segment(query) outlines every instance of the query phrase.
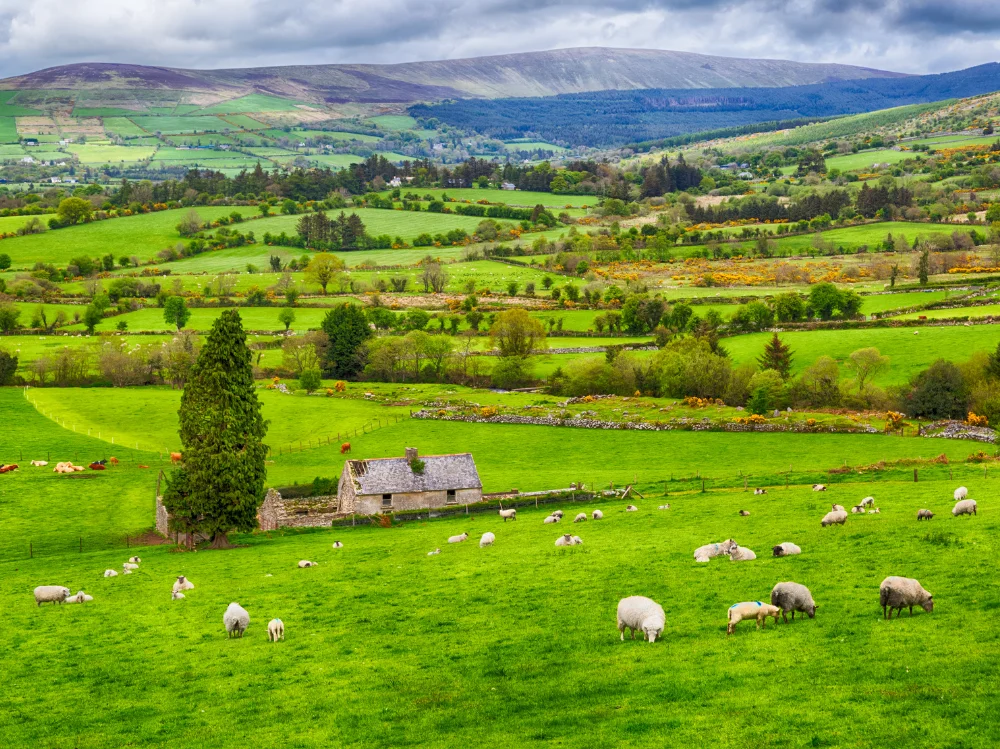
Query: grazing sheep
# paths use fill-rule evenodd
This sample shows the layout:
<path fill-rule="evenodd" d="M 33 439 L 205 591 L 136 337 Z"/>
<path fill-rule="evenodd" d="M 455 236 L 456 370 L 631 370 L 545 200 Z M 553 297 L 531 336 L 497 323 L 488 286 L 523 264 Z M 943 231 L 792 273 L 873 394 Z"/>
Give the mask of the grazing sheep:
<path fill-rule="evenodd" d="M 926 509 L 919 509 L 917 515 L 917 520 L 929 520 L 933 518 L 935 514 L 931 511 Z"/>
<path fill-rule="evenodd" d="M 966 514 L 973 515 L 977 515 L 977 504 L 976 500 L 968 499 L 964 499 L 958 502 L 957 502 L 952 511 L 953 516 L 957 517 L 957 516 Z"/>
<path fill-rule="evenodd" d="M 846 512 L 846 510 L 843 505 L 837 504 L 833 504 L 832 507 L 832 511 L 839 512 Z"/>
<path fill-rule="evenodd" d="M 731 562 L 746 561 L 756 560 L 756 554 L 751 550 L 745 547 L 736 546 L 732 551 L 730 555 Z"/>
<path fill-rule="evenodd" d="M 93 600 L 92 596 L 85 594 L 85 592 L 81 590 L 77 594 L 67 597 L 65 600 L 66 603 L 83 603 L 88 602 Z"/>
<path fill-rule="evenodd" d="M 772 550 L 774 557 L 782 557 L 792 555 L 797 555 L 801 554 L 801 548 L 797 545 L 790 542 L 785 542 L 781 544 L 774 546 Z"/>
<path fill-rule="evenodd" d="M 479 544 L 480 548 L 487 546 L 493 545 L 495 541 L 495 534 L 491 532 L 485 532 L 482 537 Z"/>
<path fill-rule="evenodd" d="M 441 553 L 441 552 L 440 548 L 439 548 L 427 553 L 428 556 L 437 555 Z"/>
<path fill-rule="evenodd" d="M 129 571 L 140 569 L 138 565 L 130 562 L 125 562 L 127 563 L 123 563 L 123 569 Z"/>
<path fill-rule="evenodd" d="M 248 612 L 235 601 L 229 605 L 224 614 L 223 620 L 226 631 L 229 638 L 235 637 L 242 638 L 245 631 L 249 625 L 250 619 Z"/>
<path fill-rule="evenodd" d="M 551 516 L 556 517 L 560 519 L 562 519 L 565 513 L 561 510 L 556 510 L 551 513 Z"/>
<path fill-rule="evenodd" d="M 277 642 L 279 639 L 284 641 L 284 626 L 282 620 L 275 618 L 268 623 L 268 640 L 272 642 Z"/>
<path fill-rule="evenodd" d="M 39 586 L 34 589 L 34 596 L 38 607 L 44 602 L 49 602 L 62 604 L 71 593 L 69 589 L 62 586 Z"/>
<path fill-rule="evenodd" d="M 831 511 L 825 515 L 821 521 L 821 525 L 824 527 L 834 524 L 839 524 L 843 525 L 846 521 L 847 517 L 847 513 L 843 511 Z"/>
<path fill-rule="evenodd" d="M 332 548 L 338 549 L 339 548 L 343 548 L 343 543 L 339 541 L 335 541 L 332 545 Z"/>
<path fill-rule="evenodd" d="M 953 496 L 955 501 L 958 501 L 967 498 L 968 494 L 968 490 L 965 486 L 961 486 L 955 490 Z"/>
<path fill-rule="evenodd" d="M 307 560 L 301 560 L 297 563 L 299 568 L 307 568 L 315 566 L 318 566 L 317 563 Z"/>
<path fill-rule="evenodd" d="M 588 517 L 586 513 L 582 512 L 575 517 L 573 522 L 576 523 L 586 521 Z"/>
<path fill-rule="evenodd" d="M 861 501 L 860 505 L 861 507 L 870 508 L 868 507 L 874 508 L 875 504 L 874 497 L 868 496 Z"/>
<path fill-rule="evenodd" d="M 643 596 L 630 596 L 620 600 L 617 609 L 617 625 L 623 642 L 625 629 L 630 629 L 633 641 L 637 630 L 643 632 L 648 642 L 652 644 L 662 633 L 665 625 L 665 615 L 663 607 L 651 599 Z"/>
<path fill-rule="evenodd" d="M 600 510 L 594 510 L 592 514 L 592 519 L 595 520 L 599 519 L 603 519 L 603 512 Z"/>
<path fill-rule="evenodd" d="M 763 495 L 767 494 L 767 490 L 762 488 L 757 488 L 753 491 L 754 495 Z"/>
<path fill-rule="evenodd" d="M 141 558 L 137 556 L 133 556 L 128 559 L 129 564 L 130 563 L 137 564 L 141 564 Z"/>
<path fill-rule="evenodd" d="M 733 604 L 728 610 L 727 617 L 728 624 L 727 629 L 727 637 L 734 631 L 736 624 L 745 619 L 755 619 L 759 630 L 762 626 L 766 629 L 766 618 L 769 616 L 773 617 L 776 625 L 781 610 L 776 606 L 756 601 Z"/>
<path fill-rule="evenodd" d="M 637 507 L 633 505 L 628 505 L 625 511 L 628 512 L 632 512 L 639 511 Z"/>
<path fill-rule="evenodd" d="M 787 623 L 787 613 L 791 612 L 793 622 L 797 611 L 807 614 L 810 618 L 814 618 L 817 606 L 808 588 L 798 583 L 792 582 L 778 582 L 771 591 L 771 604 L 781 609 L 783 620 Z"/>
<path fill-rule="evenodd" d="M 745 517 L 750 515 L 750 512 L 745 510 L 740 510 L 738 515 Z"/>
<path fill-rule="evenodd" d="M 107 569 L 103 574 L 104 577 L 107 578 L 118 576 L 118 572 L 115 570 L 111 569 Z"/>
<path fill-rule="evenodd" d="M 560 522 L 560 517 L 554 515 L 550 515 L 543 520 L 543 524 L 552 524 Z"/>
<path fill-rule="evenodd" d="M 734 540 L 730 539 L 725 542 L 705 545 L 696 549 L 694 553 L 695 562 L 707 562 L 713 557 L 730 554 L 738 546 Z"/>
<path fill-rule="evenodd" d="M 819 484 L 814 484 L 816 485 L 812 485 L 812 490 L 815 491 L 826 491 L 827 487 L 825 485 Z"/>
<path fill-rule="evenodd" d="M 194 585 L 184 576 L 178 576 L 177 580 L 173 583 L 172 592 L 177 593 L 186 590 L 194 589 Z"/>
<path fill-rule="evenodd" d="M 913 606 L 918 605 L 928 612 L 933 611 L 934 605 L 932 595 L 923 588 L 917 580 L 913 579 L 895 576 L 891 576 L 883 580 L 880 586 L 880 605 L 882 605 L 884 618 L 892 619 L 892 609 L 897 609 L 897 619 L 901 613 L 902 609 L 908 606 L 911 617 L 913 612 Z"/>
<path fill-rule="evenodd" d="M 184 593 L 177 591 L 173 591 L 171 596 L 172 600 L 180 600 L 185 598 L 185 597 Z"/>
<path fill-rule="evenodd" d="M 468 539 L 469 535 L 467 532 L 465 532 L 459 535 L 448 537 L 448 543 L 451 544 L 464 542 Z"/>
<path fill-rule="evenodd" d="M 502 517 L 505 523 L 509 519 L 516 521 L 516 514 L 517 512 L 515 508 L 510 508 L 512 509 L 502 510 L 502 508 L 499 512 L 500 517 Z"/>
<path fill-rule="evenodd" d="M 669 510 L 670 508 L 670 503 L 658 506 L 657 510 Z"/>
<path fill-rule="evenodd" d="M 565 534 L 559 537 L 555 542 L 555 546 L 559 547 L 572 546 L 582 544 L 582 540 L 578 537 L 570 534 Z"/>

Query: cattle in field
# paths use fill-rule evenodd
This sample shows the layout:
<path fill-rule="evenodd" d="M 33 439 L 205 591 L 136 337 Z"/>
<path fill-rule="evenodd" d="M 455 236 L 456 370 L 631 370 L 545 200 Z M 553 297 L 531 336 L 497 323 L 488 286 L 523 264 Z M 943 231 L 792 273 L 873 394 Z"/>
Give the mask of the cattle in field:
<path fill-rule="evenodd" d="M 341 445 L 340 449 L 340 453 L 342 454 L 351 453 L 351 443 L 346 442 Z"/>
<path fill-rule="evenodd" d="M 172 463 L 178 463 L 182 461 L 182 453 L 178 452 L 170 452 L 170 459 Z"/>

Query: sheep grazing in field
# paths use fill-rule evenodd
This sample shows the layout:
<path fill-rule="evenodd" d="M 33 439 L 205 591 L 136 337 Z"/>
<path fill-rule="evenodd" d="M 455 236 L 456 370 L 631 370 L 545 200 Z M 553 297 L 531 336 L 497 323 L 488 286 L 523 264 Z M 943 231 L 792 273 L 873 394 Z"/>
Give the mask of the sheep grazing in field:
<path fill-rule="evenodd" d="M 814 484 L 816 485 L 812 485 L 812 490 L 815 491 L 826 491 L 827 488 L 826 485 L 818 484 Z"/>
<path fill-rule="evenodd" d="M 469 535 L 467 532 L 465 532 L 459 535 L 448 537 L 448 543 L 451 544 L 464 542 L 468 539 Z"/>
<path fill-rule="evenodd" d="M 918 605 L 928 612 L 933 611 L 934 605 L 932 595 L 923 588 L 917 580 L 913 579 L 895 576 L 891 576 L 883 580 L 880 586 L 880 604 L 883 608 L 884 618 L 891 619 L 893 609 L 897 609 L 897 619 L 901 614 L 902 609 L 908 607 L 911 617 L 913 612 L 913 606 Z"/>
<path fill-rule="evenodd" d="M 93 597 L 89 595 L 85 594 L 85 592 L 81 590 L 77 594 L 67 597 L 65 600 L 66 603 L 83 603 L 93 601 Z"/>
<path fill-rule="evenodd" d="M 917 515 L 917 520 L 929 520 L 933 518 L 935 514 L 931 511 L 926 509 L 919 509 Z"/>
<path fill-rule="evenodd" d="M 107 578 L 118 576 L 118 572 L 113 569 L 108 569 L 104 571 L 103 576 Z"/>
<path fill-rule="evenodd" d="M 172 600 L 181 600 L 185 598 L 185 597 L 184 593 L 177 591 L 173 591 L 171 595 Z"/>
<path fill-rule="evenodd" d="M 235 601 L 229 605 L 224 614 L 223 620 L 226 631 L 229 638 L 237 637 L 242 638 L 250 622 L 250 618 L 248 612 Z"/>
<path fill-rule="evenodd" d="M 594 510 L 591 516 L 593 520 L 603 519 L 603 512 L 600 510 Z"/>
<path fill-rule="evenodd" d="M 745 517 L 750 515 L 750 512 L 745 510 L 740 510 L 739 513 L 740 516 Z"/>
<path fill-rule="evenodd" d="M 139 570 L 139 565 L 131 562 L 123 563 L 123 569 L 129 571 Z"/>
<path fill-rule="evenodd" d="M 495 534 L 491 532 L 485 532 L 482 537 L 479 544 L 480 548 L 493 545 L 495 541 Z"/>
<path fill-rule="evenodd" d="M 860 501 L 860 506 L 866 508 L 874 508 L 875 504 L 874 497 L 869 496 Z"/>
<path fill-rule="evenodd" d="M 713 557 L 731 554 L 733 550 L 737 548 L 737 544 L 732 538 L 724 542 L 706 545 L 696 549 L 694 553 L 695 562 L 707 562 Z"/>
<path fill-rule="evenodd" d="M 552 524 L 560 522 L 560 517 L 554 515 L 550 515 L 543 520 L 543 524 Z"/>
<path fill-rule="evenodd" d="M 276 618 L 270 621 L 267 628 L 268 632 L 268 640 L 272 642 L 277 642 L 279 639 L 284 641 L 284 626 L 282 621 Z"/>
<path fill-rule="evenodd" d="M 71 593 L 70 589 L 62 586 L 38 586 L 33 590 L 36 603 L 39 606 L 45 602 L 57 603 L 62 604 Z"/>
<path fill-rule="evenodd" d="M 172 584 L 172 593 L 178 593 L 182 591 L 194 589 L 195 585 L 183 575 L 178 577 L 177 580 Z"/>
<path fill-rule="evenodd" d="M 624 634 L 626 629 L 631 630 L 631 637 L 634 641 L 636 630 L 644 633 L 646 640 L 652 644 L 662 634 L 665 624 L 665 614 L 662 606 L 651 599 L 643 596 L 630 596 L 620 600 L 617 609 L 617 624 L 621 641 L 625 639 Z"/>
<path fill-rule="evenodd" d="M 339 541 L 335 541 L 332 545 L 332 548 L 339 549 L 339 548 L 343 548 L 343 543 L 338 540 Z"/>
<path fill-rule="evenodd" d="M 763 495 L 767 494 L 767 490 L 762 488 L 757 488 L 753 491 L 754 495 Z"/>
<path fill-rule="evenodd" d="M 954 492 L 953 497 L 956 502 L 967 498 L 968 494 L 968 489 L 963 486 L 957 488 Z"/>
<path fill-rule="evenodd" d="M 846 511 L 845 507 L 839 504 L 833 504 L 832 507 L 832 511 L 839 512 L 846 512 Z"/>
<path fill-rule="evenodd" d="M 516 521 L 516 516 L 517 510 L 514 508 L 505 510 L 501 509 L 499 512 L 500 517 L 502 517 L 505 523 L 508 519 Z"/>
<path fill-rule="evenodd" d="M 670 507 L 670 503 L 658 506 L 657 510 L 669 510 L 671 506 Z"/>
<path fill-rule="evenodd" d="M 735 629 L 736 624 L 743 620 L 752 619 L 757 622 L 757 628 L 766 627 L 766 618 L 769 616 L 773 617 L 776 625 L 781 610 L 776 606 L 756 601 L 751 602 L 743 602 L 732 605 L 727 611 L 727 638 Z"/>
<path fill-rule="evenodd" d="M 977 515 L 977 504 L 976 500 L 968 499 L 963 499 L 955 504 L 952 511 L 953 516 L 966 515 Z"/>
<path fill-rule="evenodd" d="M 578 537 L 570 534 L 565 534 L 556 539 L 555 546 L 560 547 L 574 546 L 582 544 L 582 540 Z"/>
<path fill-rule="evenodd" d="M 573 523 L 584 522 L 589 518 L 585 512 L 580 512 L 574 519 Z"/>
<path fill-rule="evenodd" d="M 128 559 L 129 564 L 130 563 L 137 564 L 141 564 L 141 558 L 137 556 L 133 556 Z"/>
<path fill-rule="evenodd" d="M 637 507 L 633 505 L 628 505 L 625 510 L 627 512 L 634 512 L 639 511 Z"/>
<path fill-rule="evenodd" d="M 301 560 L 297 563 L 299 568 L 309 568 L 315 566 L 319 566 L 315 562 L 307 560 Z"/>
<path fill-rule="evenodd" d="M 733 562 L 756 560 L 756 554 L 748 548 L 744 547 L 736 546 L 730 554 L 730 560 Z"/>
<path fill-rule="evenodd" d="M 428 556 L 437 555 L 441 553 L 440 547 L 436 549 L 427 553 Z"/>
<path fill-rule="evenodd" d="M 48 461 L 37 460 L 33 460 L 29 463 L 34 467 L 43 467 L 48 465 Z"/>
<path fill-rule="evenodd" d="M 556 510 L 551 513 L 551 516 L 555 517 L 561 520 L 564 516 L 564 511 L 560 510 Z"/>
<path fill-rule="evenodd" d="M 790 542 L 785 542 L 781 544 L 774 546 L 772 550 L 774 557 L 781 557 L 801 554 L 801 548 L 797 545 Z"/>
<path fill-rule="evenodd" d="M 843 525 L 846 521 L 847 517 L 847 513 L 844 511 L 831 511 L 824 516 L 821 521 L 821 525 L 824 527 L 835 524 Z"/>
<path fill-rule="evenodd" d="M 781 610 L 783 620 L 787 623 L 787 613 L 791 612 L 793 622 L 797 611 L 807 614 L 810 618 L 814 618 L 817 606 L 813 599 L 810 590 L 803 585 L 793 582 L 779 582 L 772 590 L 770 599 L 772 604 Z"/>

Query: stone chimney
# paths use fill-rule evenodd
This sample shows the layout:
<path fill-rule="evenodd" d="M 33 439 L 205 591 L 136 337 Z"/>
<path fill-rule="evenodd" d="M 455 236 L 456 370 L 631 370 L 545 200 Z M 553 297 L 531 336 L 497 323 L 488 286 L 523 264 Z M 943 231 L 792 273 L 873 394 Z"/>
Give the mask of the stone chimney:
<path fill-rule="evenodd" d="M 408 462 L 412 462 L 418 458 L 418 452 L 417 448 L 407 447 L 405 450 L 405 457 Z"/>

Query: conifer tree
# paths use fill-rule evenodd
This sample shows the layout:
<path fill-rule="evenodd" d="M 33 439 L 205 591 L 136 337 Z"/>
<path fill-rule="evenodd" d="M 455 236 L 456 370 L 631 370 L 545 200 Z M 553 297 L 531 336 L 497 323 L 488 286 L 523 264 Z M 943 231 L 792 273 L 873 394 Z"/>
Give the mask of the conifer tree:
<path fill-rule="evenodd" d="M 792 353 L 790 348 L 781 341 L 777 333 L 774 333 L 771 340 L 766 344 L 762 356 L 758 359 L 758 363 L 762 369 L 772 369 L 779 373 L 783 379 L 787 379 L 790 375 L 792 360 Z"/>
<path fill-rule="evenodd" d="M 262 444 L 267 430 L 255 389 L 251 363 L 252 359 L 238 310 L 225 310 L 215 322 L 184 389 L 179 412 L 180 436 L 183 449 L 183 466 L 173 473 L 163 499 L 165 507 L 174 516 L 176 529 L 187 533 L 200 532 L 211 537 L 213 548 L 229 548 L 228 532 L 249 532 L 257 526 L 257 512 L 264 495 L 266 445 Z"/>

